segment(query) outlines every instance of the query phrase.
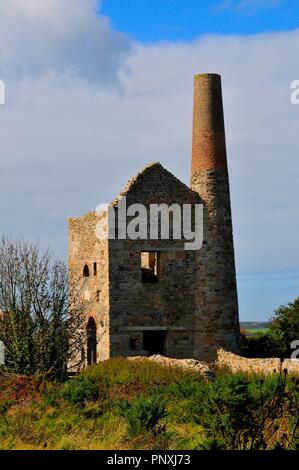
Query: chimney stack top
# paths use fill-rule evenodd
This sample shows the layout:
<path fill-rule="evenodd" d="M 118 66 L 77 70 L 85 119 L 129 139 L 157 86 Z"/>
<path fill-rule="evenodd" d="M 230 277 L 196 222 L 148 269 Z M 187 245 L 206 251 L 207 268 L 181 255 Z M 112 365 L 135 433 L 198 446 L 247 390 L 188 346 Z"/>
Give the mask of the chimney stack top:
<path fill-rule="evenodd" d="M 222 97 L 221 76 L 218 74 L 205 73 L 207 74 L 198 74 L 194 76 L 194 99 L 193 122 L 192 159 L 192 173 L 197 170 L 209 170 L 221 168 L 226 169 L 227 165 L 224 121 Z"/>

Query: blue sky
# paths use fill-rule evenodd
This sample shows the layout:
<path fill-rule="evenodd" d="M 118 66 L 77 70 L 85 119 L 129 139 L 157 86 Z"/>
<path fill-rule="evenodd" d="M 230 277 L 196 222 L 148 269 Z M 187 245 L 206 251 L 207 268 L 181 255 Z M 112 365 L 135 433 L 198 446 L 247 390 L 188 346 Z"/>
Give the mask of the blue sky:
<path fill-rule="evenodd" d="M 202 72 L 220 73 L 222 78 L 240 313 L 241 320 L 267 320 L 275 307 L 292 300 L 299 295 L 299 255 L 298 244 L 299 222 L 299 142 L 298 137 L 299 107 L 290 103 L 290 83 L 299 79 L 299 0 L 101 0 L 5 0 L 0 7 L 0 79 L 6 81 L 6 106 L 0 106 L 1 171 L 0 176 L 0 234 L 17 237 L 21 232 L 27 240 L 40 240 L 42 247 L 50 247 L 59 258 L 67 259 L 67 219 L 94 210 L 99 204 L 111 201 L 124 187 L 129 179 L 150 162 L 157 160 L 185 183 L 189 184 L 191 153 L 193 75 Z"/>
<path fill-rule="evenodd" d="M 103 0 L 101 12 L 110 17 L 115 28 L 126 33 L 135 39 L 145 42 L 164 40 L 171 41 L 176 40 L 191 40 L 200 35 L 208 33 L 225 34 L 251 34 L 275 31 L 286 31 L 298 28 L 299 24 L 299 0 L 157 0 Z"/>
<path fill-rule="evenodd" d="M 240 315 L 240 319 L 244 321 L 250 320 L 257 321 L 269 320 L 272 315 L 274 310 L 281 305 L 285 305 L 298 296 L 299 286 L 299 270 L 292 271 L 249 273 L 238 273 L 237 279 L 238 283 L 238 291 Z"/>

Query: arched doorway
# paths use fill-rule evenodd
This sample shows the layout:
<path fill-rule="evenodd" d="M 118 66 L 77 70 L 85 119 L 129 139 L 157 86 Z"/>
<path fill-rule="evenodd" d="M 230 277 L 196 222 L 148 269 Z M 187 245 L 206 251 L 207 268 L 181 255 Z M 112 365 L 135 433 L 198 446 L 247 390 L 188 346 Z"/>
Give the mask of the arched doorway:
<path fill-rule="evenodd" d="M 97 333 L 96 324 L 94 318 L 90 317 L 88 321 L 86 329 L 87 333 L 87 365 L 91 365 L 96 363 L 97 341 Z"/>

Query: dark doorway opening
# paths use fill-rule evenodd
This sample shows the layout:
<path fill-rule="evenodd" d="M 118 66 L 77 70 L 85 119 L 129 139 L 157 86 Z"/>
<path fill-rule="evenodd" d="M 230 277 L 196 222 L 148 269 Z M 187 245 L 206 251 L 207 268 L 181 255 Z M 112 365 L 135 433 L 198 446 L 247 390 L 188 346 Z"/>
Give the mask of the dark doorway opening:
<path fill-rule="evenodd" d="M 148 351 L 149 355 L 160 354 L 160 355 L 164 355 L 165 351 L 165 340 L 167 331 L 165 330 L 152 330 L 148 331 L 144 331 L 143 334 L 143 350 Z"/>
<path fill-rule="evenodd" d="M 97 342 L 96 325 L 95 321 L 91 316 L 88 321 L 86 330 L 87 332 L 87 365 L 91 365 L 96 363 Z"/>

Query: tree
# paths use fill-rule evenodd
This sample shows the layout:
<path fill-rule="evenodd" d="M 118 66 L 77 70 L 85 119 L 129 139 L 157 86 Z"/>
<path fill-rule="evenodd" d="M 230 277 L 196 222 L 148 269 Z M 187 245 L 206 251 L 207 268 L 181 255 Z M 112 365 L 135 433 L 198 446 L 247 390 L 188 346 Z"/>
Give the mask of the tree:
<path fill-rule="evenodd" d="M 243 330 L 241 330 L 240 338 L 241 338 L 240 344 L 241 348 L 241 355 L 245 357 L 252 358 L 256 358 L 279 357 L 281 353 L 276 337 L 269 331 L 265 332 L 258 332 L 251 336 Z"/>
<path fill-rule="evenodd" d="M 292 352 L 291 343 L 296 340 L 299 340 L 299 298 L 296 298 L 293 303 L 289 303 L 285 306 L 281 306 L 274 311 L 274 314 L 270 324 L 270 331 L 274 337 L 279 347 L 282 357 L 290 357 Z"/>
<path fill-rule="evenodd" d="M 2 311 L 0 318 L 0 339 L 4 343 L 6 351 L 5 365 L 17 373 L 28 374 L 39 372 L 46 373 L 53 378 L 62 380 L 66 377 L 68 364 L 77 357 L 82 348 L 85 337 L 83 330 L 84 314 L 84 306 L 81 300 L 79 283 L 68 281 L 67 269 L 63 262 L 54 260 L 48 251 L 41 253 L 38 243 L 28 243 L 21 238 L 14 242 L 4 237 L 0 242 L 0 311 Z"/>

